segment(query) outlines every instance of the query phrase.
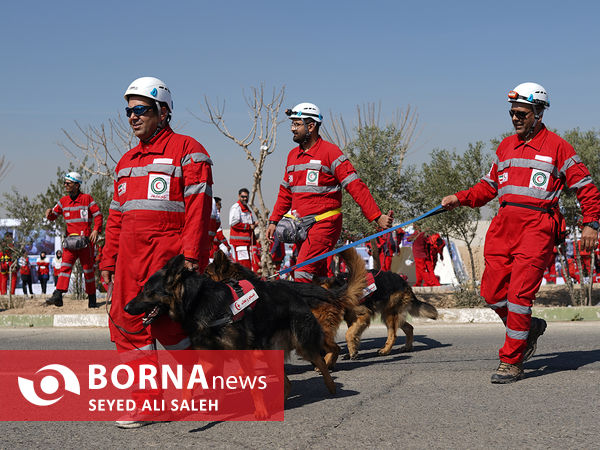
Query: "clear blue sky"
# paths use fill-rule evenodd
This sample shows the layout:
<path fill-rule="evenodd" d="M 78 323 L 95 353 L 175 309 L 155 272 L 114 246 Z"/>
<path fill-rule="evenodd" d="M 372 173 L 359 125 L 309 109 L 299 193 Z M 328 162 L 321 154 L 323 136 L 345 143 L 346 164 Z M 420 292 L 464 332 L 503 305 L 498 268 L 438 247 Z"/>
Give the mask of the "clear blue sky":
<path fill-rule="evenodd" d="M 60 129 L 75 130 L 75 123 L 97 126 L 115 116 L 125 105 L 122 95 L 129 82 L 140 76 L 156 76 L 168 83 L 175 100 L 174 124 L 178 131 L 193 136 L 205 146 L 214 160 L 215 194 L 223 197 L 226 209 L 236 199 L 238 187 L 251 185 L 251 168 L 240 149 L 191 114 L 201 114 L 200 102 L 204 96 L 227 101 L 226 119 L 234 134 L 243 135 L 249 123 L 241 91 L 264 81 L 267 89 L 286 85 L 286 107 L 304 101 L 314 102 L 326 113 L 343 114 L 352 124 L 357 104 L 382 101 L 384 116 L 409 104 L 418 109 L 420 132 L 407 163 L 420 164 L 436 146 L 462 151 L 469 142 L 491 139 L 510 129 L 506 92 L 522 81 L 537 81 L 548 89 L 552 106 L 545 116 L 546 124 L 561 131 L 578 126 L 584 129 L 597 128 L 599 99 L 599 2 L 532 1 L 528 2 L 360 1 L 287 2 L 283 1 L 147 1 L 143 2 L 27 1 L 4 3 L 0 20 L 0 44 L 2 51 L 0 112 L 2 135 L 0 150 L 13 164 L 12 172 L 0 182 L 0 193 L 14 187 L 30 195 L 43 189 L 54 177 L 57 166 L 66 167 L 68 160 L 56 143 L 63 139 Z M 264 185 L 268 201 L 274 201 L 287 152 L 293 145 L 287 126 L 279 129 L 279 146 L 268 165 Z"/>

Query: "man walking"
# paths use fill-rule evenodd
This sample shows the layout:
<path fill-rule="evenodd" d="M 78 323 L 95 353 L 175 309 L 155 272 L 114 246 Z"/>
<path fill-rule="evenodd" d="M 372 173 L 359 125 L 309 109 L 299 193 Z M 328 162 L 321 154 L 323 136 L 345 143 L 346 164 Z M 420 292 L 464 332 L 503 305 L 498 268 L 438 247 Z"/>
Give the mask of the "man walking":
<path fill-rule="evenodd" d="M 212 205 L 212 161 L 203 146 L 193 138 L 174 133 L 169 124 L 173 110 L 171 92 L 164 82 L 154 77 L 143 77 L 132 81 L 124 95 L 127 104 L 126 112 L 130 125 L 140 144 L 126 153 L 117 164 L 113 198 L 106 227 L 106 235 L 100 267 L 102 278 L 106 283 L 114 282 L 109 325 L 112 339 L 120 353 L 134 352 L 141 356 L 156 348 L 156 339 L 168 350 L 184 350 L 190 348 L 190 341 L 178 323 L 174 322 L 165 314 L 145 329 L 140 316 L 131 316 L 124 311 L 125 305 L 137 295 L 150 276 L 163 267 L 170 258 L 180 254 L 184 255 L 186 268 L 192 271 L 203 270 L 207 264 L 210 245 L 209 230 Z M 120 428 L 137 428 L 150 422 L 153 418 L 138 411 L 116 423 Z M 142 390 L 133 393 L 137 404 L 160 397 L 161 391 Z M 153 358 L 137 358 L 135 363 L 157 363 Z"/>
<path fill-rule="evenodd" d="M 247 188 L 241 188 L 238 193 L 238 200 L 230 209 L 229 217 L 230 231 L 230 243 L 233 249 L 232 255 L 233 260 L 252 270 L 253 248 L 255 244 L 254 239 L 254 231 L 256 224 L 253 214 L 248 206 L 249 192 Z"/>
<path fill-rule="evenodd" d="M 94 245 L 102 228 L 103 218 L 99 208 L 90 194 L 81 193 L 80 188 L 83 179 L 78 172 L 68 172 L 64 178 L 64 185 L 67 195 L 61 198 L 53 208 L 46 211 L 45 215 L 47 220 L 54 221 L 59 215 L 63 215 L 66 225 L 66 238 L 63 245 L 63 257 L 57 285 L 53 295 L 46 301 L 47 305 L 63 306 L 63 293 L 67 292 L 73 266 L 78 258 L 82 265 L 85 283 L 85 290 L 88 296 L 88 308 L 96 308 L 96 291 L 94 269 Z"/>
<path fill-rule="evenodd" d="M 442 198 L 442 206 L 449 210 L 459 206 L 480 207 L 499 195 L 500 210 L 493 220 L 487 233 L 484 250 L 485 268 L 481 284 L 481 295 L 503 321 L 506 327 L 505 342 L 499 353 L 500 364 L 491 378 L 491 383 L 510 383 L 523 378 L 523 363 L 534 354 L 538 339 L 546 330 L 546 321 L 531 317 L 531 309 L 545 270 L 553 254 L 553 247 L 558 243 L 562 218 L 558 206 L 558 199 L 565 184 L 575 191 L 583 212 L 582 249 L 591 250 L 597 244 L 600 212 L 600 193 L 593 183 L 588 170 L 570 144 L 546 128 L 542 121 L 543 112 L 550 106 L 547 92 L 540 84 L 527 82 L 519 85 L 507 95 L 511 106 L 509 112 L 516 134 L 505 138 L 498 147 L 495 160 L 488 174 L 474 187 Z"/>
<path fill-rule="evenodd" d="M 291 120 L 292 139 L 299 145 L 288 154 L 286 167 L 276 203 L 269 221 L 266 237 L 272 240 L 278 223 L 289 210 L 294 218 L 311 219 L 315 221 L 308 231 L 306 239 L 298 243 L 300 247 L 298 258 L 299 263 L 332 250 L 340 237 L 342 226 L 341 204 L 342 198 L 341 188 L 345 188 L 361 208 L 364 216 L 382 228 L 390 228 L 393 219 L 388 215 L 382 214 L 366 185 L 359 177 L 351 163 L 337 146 L 322 139 L 318 133 L 323 118 L 318 107 L 311 103 L 300 103 L 286 113 Z M 326 260 L 323 259 L 295 271 L 295 280 L 301 282 L 311 282 L 313 276 L 327 276 Z"/>

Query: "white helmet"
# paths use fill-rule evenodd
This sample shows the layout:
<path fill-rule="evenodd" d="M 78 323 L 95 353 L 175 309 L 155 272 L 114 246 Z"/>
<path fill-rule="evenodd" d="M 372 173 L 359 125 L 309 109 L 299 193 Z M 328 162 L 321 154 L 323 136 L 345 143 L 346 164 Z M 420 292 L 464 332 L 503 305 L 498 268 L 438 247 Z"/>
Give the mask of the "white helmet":
<path fill-rule="evenodd" d="M 132 82 L 127 89 L 124 95 L 125 100 L 127 101 L 129 95 L 137 95 L 149 98 L 157 102 L 158 111 L 160 111 L 160 106 L 159 102 L 165 103 L 170 113 L 173 111 L 173 103 L 170 91 L 164 82 L 157 78 L 151 77 L 141 77 Z"/>
<path fill-rule="evenodd" d="M 544 87 L 539 84 L 531 82 L 528 82 L 517 85 L 513 90 L 508 93 L 508 102 L 523 103 L 536 106 L 541 105 L 545 109 L 549 108 L 550 105 L 547 92 Z"/>
<path fill-rule="evenodd" d="M 67 173 L 64 178 L 66 180 L 80 184 L 82 183 L 82 178 L 80 174 L 77 172 L 73 171 L 68 173 Z"/>
<path fill-rule="evenodd" d="M 317 122 L 321 123 L 323 118 L 318 107 L 314 104 L 304 102 L 294 106 L 294 108 L 286 110 L 286 114 L 292 119 L 312 119 Z"/>

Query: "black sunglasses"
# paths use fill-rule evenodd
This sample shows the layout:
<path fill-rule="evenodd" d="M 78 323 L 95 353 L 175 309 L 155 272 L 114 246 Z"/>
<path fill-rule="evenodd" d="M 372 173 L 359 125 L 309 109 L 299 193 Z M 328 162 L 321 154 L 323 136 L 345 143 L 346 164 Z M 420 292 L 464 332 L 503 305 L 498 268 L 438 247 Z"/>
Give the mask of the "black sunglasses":
<path fill-rule="evenodd" d="M 139 117 L 147 113 L 148 111 L 153 109 L 153 107 L 151 106 L 141 105 L 137 105 L 133 107 L 132 108 L 128 107 L 125 108 L 126 112 L 126 116 L 129 117 L 133 114 L 132 113 Z"/>
<path fill-rule="evenodd" d="M 511 109 L 509 112 L 510 117 L 513 118 L 515 115 L 519 120 L 523 120 L 529 115 L 530 111 L 516 111 Z"/>

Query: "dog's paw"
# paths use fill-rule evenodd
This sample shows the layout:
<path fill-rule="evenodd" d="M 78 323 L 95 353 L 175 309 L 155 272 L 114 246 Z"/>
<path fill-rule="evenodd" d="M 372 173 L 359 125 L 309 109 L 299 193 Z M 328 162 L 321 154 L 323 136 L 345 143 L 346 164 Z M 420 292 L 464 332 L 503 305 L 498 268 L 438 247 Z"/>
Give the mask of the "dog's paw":
<path fill-rule="evenodd" d="M 254 416 L 256 420 L 267 420 L 269 417 L 270 419 L 270 415 L 266 409 L 267 408 L 257 408 L 254 413 Z"/>
<path fill-rule="evenodd" d="M 413 350 L 412 346 L 405 346 L 407 345 L 400 347 L 399 352 L 402 353 L 411 352 Z"/>
<path fill-rule="evenodd" d="M 385 349 L 381 349 L 377 351 L 378 355 L 383 356 L 389 355 L 391 351 L 391 349 L 387 350 Z"/>

